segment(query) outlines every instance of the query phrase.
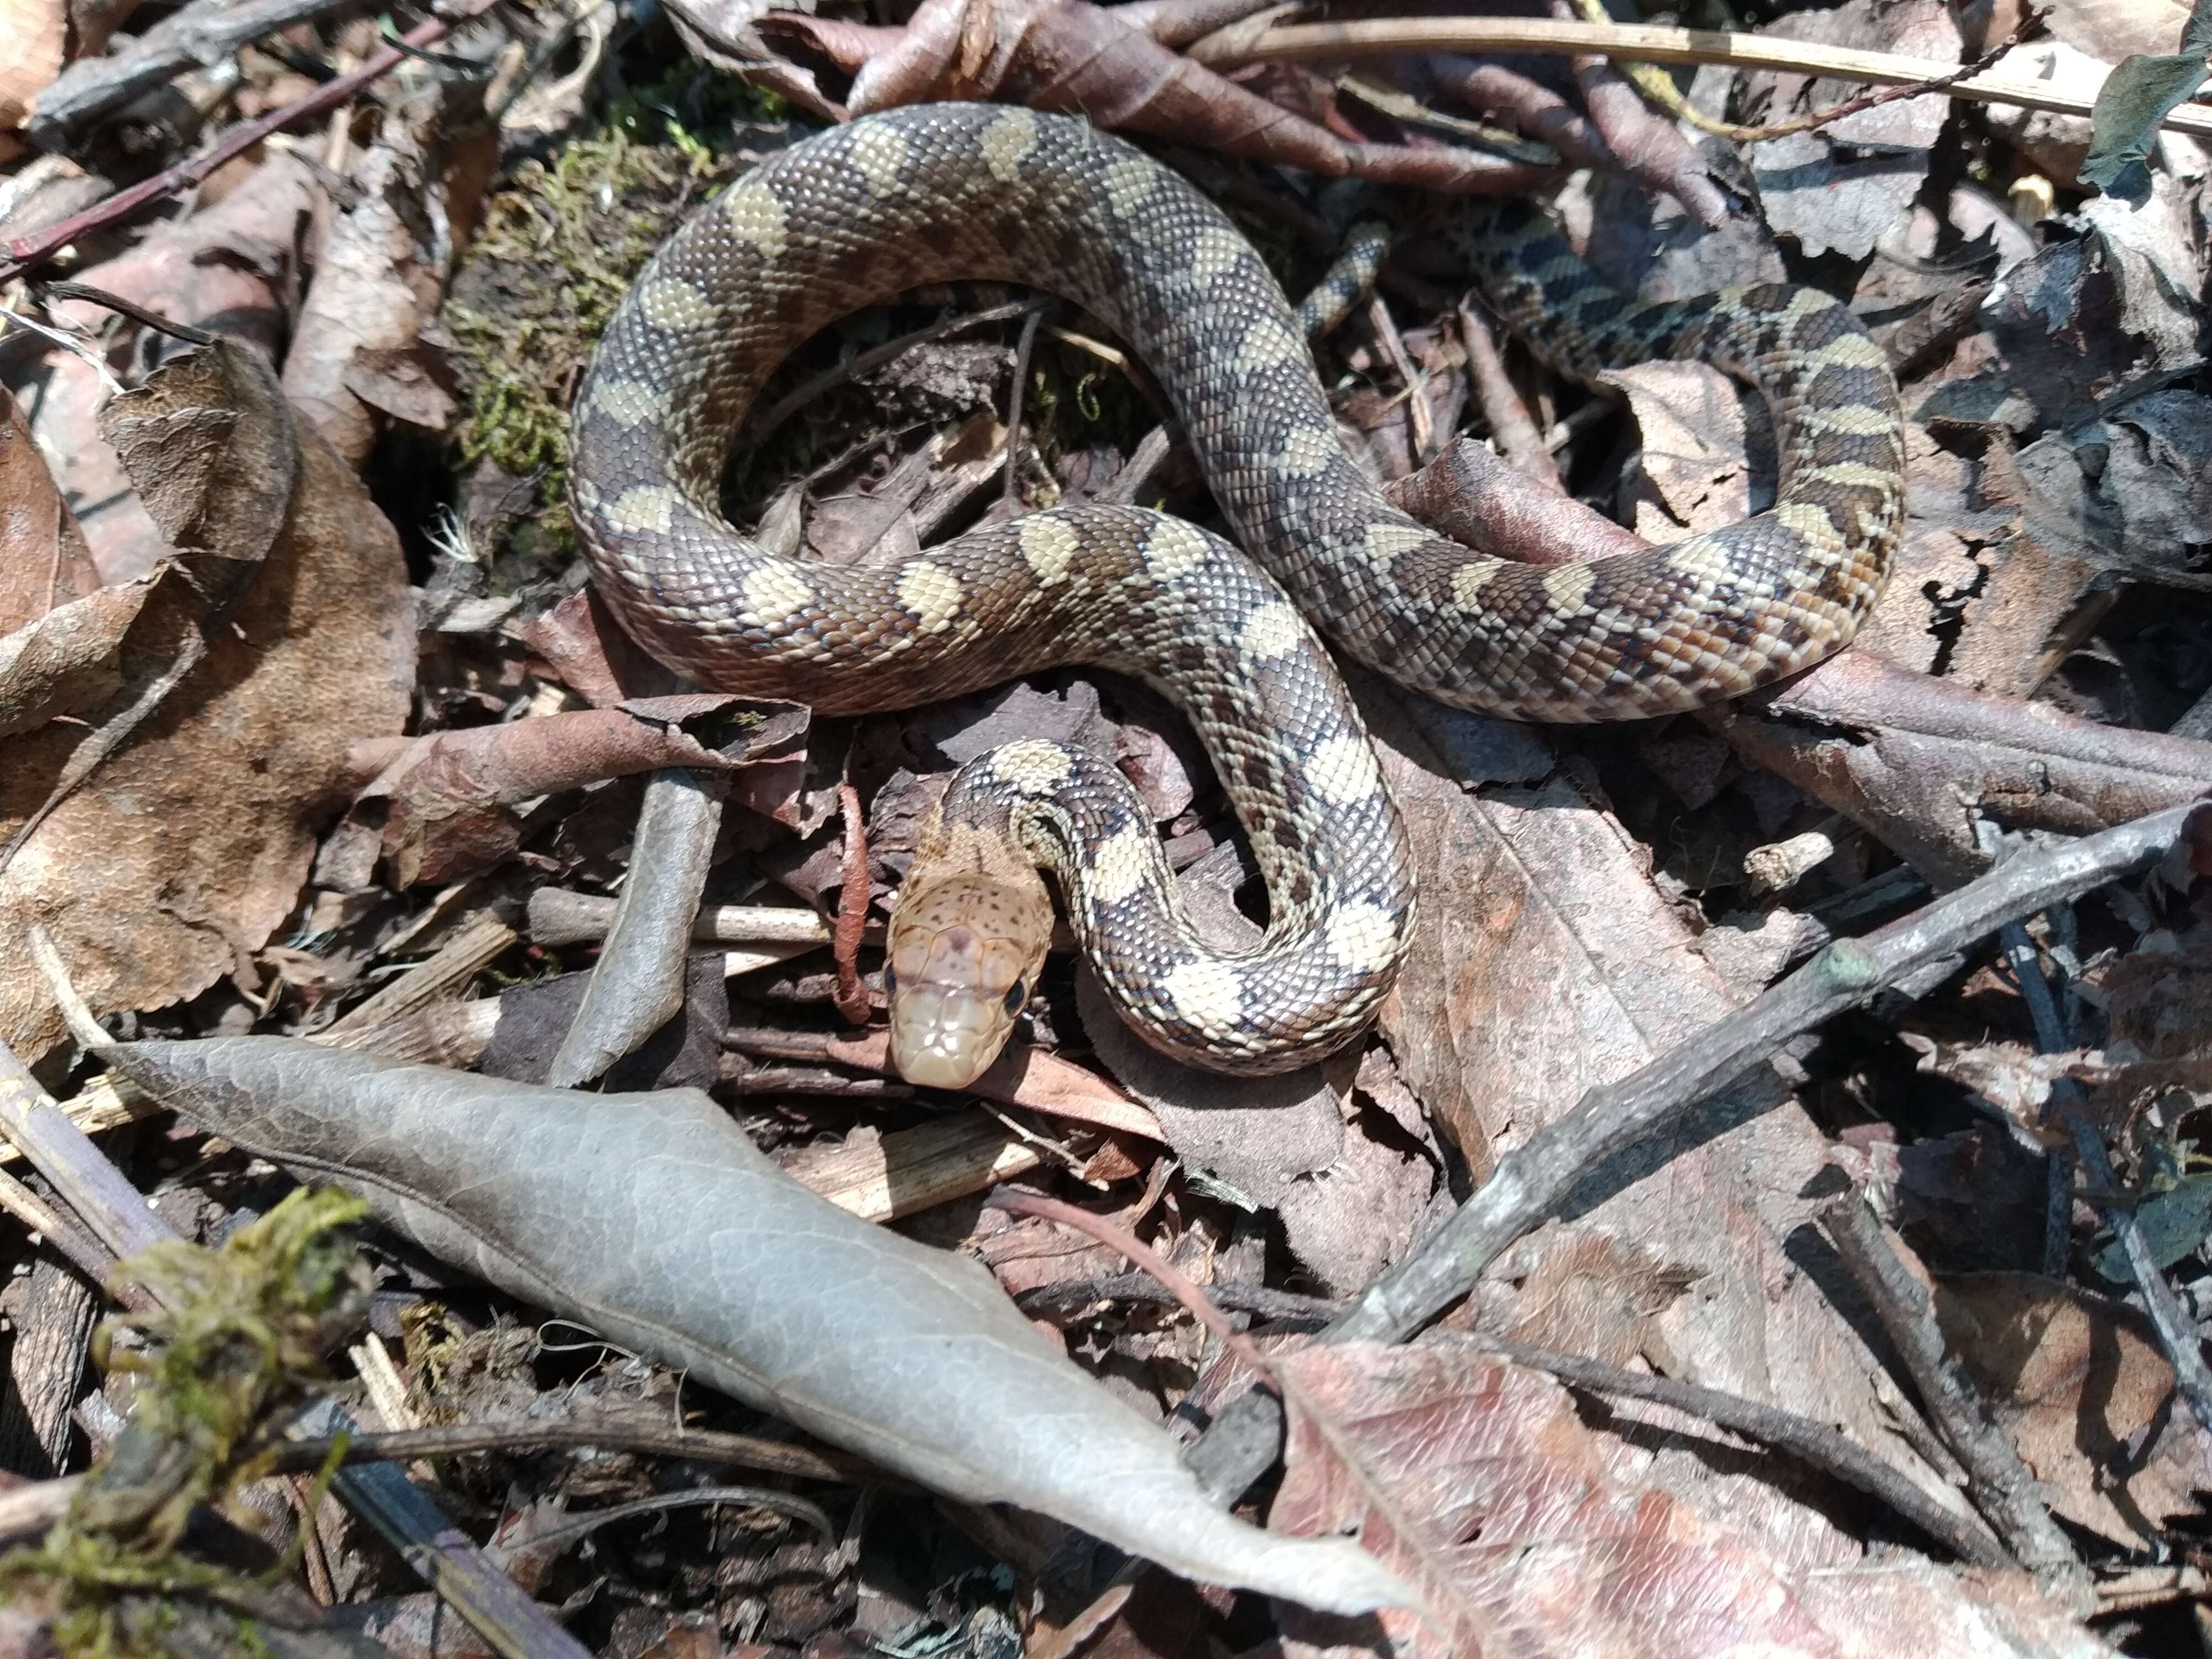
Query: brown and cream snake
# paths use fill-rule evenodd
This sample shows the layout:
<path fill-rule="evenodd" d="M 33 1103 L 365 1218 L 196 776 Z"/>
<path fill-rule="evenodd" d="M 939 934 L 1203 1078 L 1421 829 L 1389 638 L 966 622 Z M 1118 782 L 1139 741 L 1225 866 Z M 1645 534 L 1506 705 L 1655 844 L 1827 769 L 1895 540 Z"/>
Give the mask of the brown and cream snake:
<path fill-rule="evenodd" d="M 1808 289 L 1764 286 L 1650 304 L 1604 288 L 1533 208 L 1495 210 L 1468 246 L 1490 301 L 1552 363 L 1577 376 L 1652 356 L 1698 356 L 1751 380 L 1773 408 L 1782 477 L 1775 507 L 1746 521 L 1638 556 L 1542 568 L 1499 561 L 1441 538 L 1388 503 L 1343 447 L 1297 322 L 1268 269 L 1221 212 L 1175 173 L 1081 119 L 991 106 L 938 104 L 861 118 L 775 155 L 687 222 L 654 257 L 606 329 L 574 404 L 572 506 L 601 592 L 651 652 L 708 686 L 806 701 L 825 714 L 899 708 L 1077 662 L 1132 673 L 1173 699 L 1204 741 L 1267 881 L 1271 922 L 1252 952 L 1224 956 L 1194 934 L 1145 806 L 1110 763 L 1052 743 L 1018 743 L 969 763 L 955 778 L 899 900 L 890 949 L 895 1059 L 911 1080 L 958 1087 L 988 1064 L 1035 983 L 1051 923 L 1040 866 L 1059 879 L 1077 938 L 1125 1018 L 1157 1048 L 1213 1071 L 1263 1074 L 1308 1063 L 1353 1038 L 1373 1016 L 1409 945 L 1414 905 L 1412 849 L 1358 714 L 1309 618 L 1349 655 L 1443 702 L 1524 720 L 1585 721 L 1647 717 L 1734 696 L 1808 665 L 1846 644 L 1886 579 L 1903 521 L 1905 455 L 1899 398 L 1884 355 L 1841 304 Z M 766 377 L 794 347 L 835 319 L 915 286 L 962 278 L 1025 283 L 1079 303 L 1139 351 L 1173 404 L 1218 505 L 1251 556 L 1175 518 L 1104 504 L 1072 504 L 978 530 L 897 562 L 834 567 L 771 554 L 721 519 L 717 489 L 731 442 Z"/>

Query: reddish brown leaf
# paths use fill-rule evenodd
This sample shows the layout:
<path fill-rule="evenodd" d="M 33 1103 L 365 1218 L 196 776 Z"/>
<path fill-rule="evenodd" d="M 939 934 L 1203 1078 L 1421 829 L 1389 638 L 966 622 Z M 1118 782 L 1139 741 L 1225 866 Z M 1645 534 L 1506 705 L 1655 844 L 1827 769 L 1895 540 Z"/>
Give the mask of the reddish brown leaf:
<path fill-rule="evenodd" d="M 1827 1656 L 1846 1652 L 1799 1604 L 1785 1577 L 1758 1551 L 1661 1492 L 1616 1485 L 1565 1389 L 1547 1377 L 1499 1361 L 1464 1340 L 1443 1335 L 1410 1347 L 1349 1345 L 1310 1347 L 1277 1361 L 1291 1409 L 1285 1480 L 1270 1512 L 1270 1528 L 1310 1535 L 1358 1530 L 1365 1546 L 1422 1592 L 1434 1625 L 1395 1610 L 1359 1620 L 1316 1619 L 1284 1607 L 1285 1659 L 1383 1653 L 1423 1656 L 1699 1659 L 1733 1650 Z M 1377 1643 L 1378 1625 L 1396 1645 Z"/>
<path fill-rule="evenodd" d="M 400 885 L 445 881 L 495 862 L 516 846 L 520 822 L 504 808 L 548 794 L 674 765 L 731 771 L 788 763 L 790 747 L 805 738 L 806 715 L 786 704 L 756 705 L 726 693 L 687 693 L 480 727 L 443 732 L 413 739 L 386 738 L 356 745 L 347 759 L 355 776 L 374 775 L 359 799 L 386 802 L 382 843 Z"/>

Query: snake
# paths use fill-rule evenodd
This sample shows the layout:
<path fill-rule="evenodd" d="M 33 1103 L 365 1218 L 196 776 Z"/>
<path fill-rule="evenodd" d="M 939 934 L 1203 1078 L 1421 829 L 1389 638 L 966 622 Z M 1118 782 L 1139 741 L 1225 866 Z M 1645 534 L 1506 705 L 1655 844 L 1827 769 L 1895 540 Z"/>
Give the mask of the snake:
<path fill-rule="evenodd" d="M 1267 924 L 1255 944 L 1219 949 L 1193 924 L 1144 801 L 1111 760 L 1076 745 L 1018 740 L 965 763 L 923 827 L 892 913 L 884 963 L 892 1064 L 912 1083 L 962 1089 L 994 1060 L 1037 984 L 1059 887 L 1073 937 L 1121 1019 L 1169 1058 L 1236 1077 L 1305 1066 L 1359 1036 L 1390 994 L 1414 938 L 1416 850 L 1330 648 L 1443 704 L 1521 720 L 1581 722 L 1652 718 L 1737 696 L 1806 668 L 1847 644 L 1887 579 L 1904 520 L 1905 435 L 1897 385 L 1881 349 L 1842 303 L 1812 289 L 1771 284 L 1648 302 L 1606 286 L 1533 202 L 1500 204 L 1449 233 L 1492 307 L 1544 362 L 1579 380 L 1650 358 L 1696 358 L 1749 381 L 1772 410 L 1780 468 L 1773 507 L 1726 527 L 1636 554 L 1546 566 L 1496 558 L 1441 537 L 1391 505 L 1344 445 L 1296 314 L 1260 254 L 1215 204 L 1167 167 L 1081 118 L 991 104 L 907 106 L 821 131 L 759 161 L 666 240 L 613 311 L 571 409 L 570 505 L 595 583 L 623 628 L 652 654 L 705 687 L 803 702 L 825 715 L 893 711 L 1073 664 L 1130 674 L 1173 702 L 1204 745 L 1267 890 Z M 720 477 L 755 396 L 791 350 L 836 319 L 913 288 L 963 279 L 1030 285 L 1077 304 L 1134 348 L 1171 406 L 1235 542 L 1170 515 L 1102 501 L 1066 501 L 897 556 L 840 565 L 782 556 L 735 529 L 720 508 Z"/>

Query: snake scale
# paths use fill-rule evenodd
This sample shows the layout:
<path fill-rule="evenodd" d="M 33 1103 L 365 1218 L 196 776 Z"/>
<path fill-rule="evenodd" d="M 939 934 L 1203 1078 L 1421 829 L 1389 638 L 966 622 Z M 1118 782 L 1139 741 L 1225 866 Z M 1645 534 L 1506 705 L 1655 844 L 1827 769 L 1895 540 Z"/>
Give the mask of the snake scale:
<path fill-rule="evenodd" d="M 826 714 L 900 708 L 1079 662 L 1138 676 L 1177 703 L 1203 740 L 1267 884 L 1270 921 L 1259 945 L 1241 956 L 1209 949 L 1185 916 L 1149 813 L 1115 766 L 1086 750 L 1018 742 L 966 764 L 925 833 L 896 912 L 888 954 L 895 1062 L 912 1081 L 959 1087 L 993 1058 L 1036 981 L 1051 924 L 1041 867 L 1057 878 L 1077 939 L 1122 1016 L 1156 1048 L 1210 1070 L 1255 1075 L 1305 1065 L 1358 1035 L 1392 984 L 1412 938 L 1414 856 L 1358 715 L 1309 617 L 1348 655 L 1443 702 L 1515 718 L 1576 722 L 1651 716 L 1734 696 L 1808 665 L 1846 644 L 1886 579 L 1902 523 L 1905 463 L 1899 394 L 1882 353 L 1842 305 L 1809 289 L 1771 286 L 1643 303 L 1603 287 L 1533 207 L 1504 208 L 1462 238 L 1491 303 L 1548 362 L 1577 377 L 1653 356 L 1697 356 L 1747 378 L 1774 411 L 1782 481 L 1771 511 L 1644 555 L 1543 567 L 1498 561 L 1440 538 L 1388 503 L 1342 445 L 1298 324 L 1268 269 L 1218 209 L 1172 172 L 1082 120 L 1007 106 L 911 106 L 823 132 L 766 160 L 684 224 L 656 254 L 609 323 L 573 410 L 572 507 L 599 587 L 627 629 L 653 653 L 707 686 L 805 701 Z M 836 566 L 779 556 L 732 528 L 716 505 L 729 446 L 768 375 L 795 346 L 836 318 L 917 285 L 961 278 L 1028 283 L 1080 304 L 1139 350 L 1174 406 L 1218 506 L 1251 555 L 1173 517 L 1094 502 L 1041 511 L 890 562 Z"/>

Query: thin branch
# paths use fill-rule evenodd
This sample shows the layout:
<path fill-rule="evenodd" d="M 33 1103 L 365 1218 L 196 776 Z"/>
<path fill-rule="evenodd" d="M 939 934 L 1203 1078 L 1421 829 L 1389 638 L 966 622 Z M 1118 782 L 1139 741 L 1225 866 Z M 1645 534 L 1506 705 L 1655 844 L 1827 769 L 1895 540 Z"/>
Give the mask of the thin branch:
<path fill-rule="evenodd" d="M 174 1235 L 148 1206 L 144 1197 L 64 1113 L 10 1049 L 0 1043 L 0 1130 L 14 1141 L 104 1245 L 123 1258 Z"/>
<path fill-rule="evenodd" d="M 348 1437 L 342 1463 L 403 1462 L 490 1451 L 555 1447 L 582 1447 L 629 1451 L 747 1468 L 800 1479 L 906 1490 L 906 1486 L 858 1457 L 735 1433 L 687 1429 L 670 1424 L 599 1420 L 583 1417 L 565 1420 L 463 1425 L 375 1433 L 356 1433 Z M 290 1438 L 274 1448 L 274 1468 L 287 1473 L 319 1469 L 337 1444 L 336 1437 Z"/>
<path fill-rule="evenodd" d="M 43 302 L 72 299 L 88 301 L 117 313 L 145 327 L 192 345 L 203 347 L 215 343 L 216 334 L 161 316 L 126 298 L 92 285 L 73 282 L 58 282 L 37 285 L 37 290 Z"/>
<path fill-rule="evenodd" d="M 743 1486 L 713 1486 L 661 1493 L 578 1515 L 563 1524 L 532 1535 L 528 1543 L 532 1549 L 573 1541 L 613 1522 L 679 1508 L 713 1505 L 726 1505 L 771 1511 L 811 1527 L 825 1544 L 836 1542 L 836 1528 L 819 1506 L 788 1493 L 766 1488 Z"/>
<path fill-rule="evenodd" d="M 1540 18 L 1390 18 L 1285 26 L 1255 31 L 1235 25 L 1192 46 L 1185 55 L 1210 68 L 1225 70 L 1257 62 L 1314 59 L 1348 59 L 1431 51 L 1601 56 L 1617 60 L 1697 65 L 1710 64 L 1789 71 L 1870 83 L 1916 85 L 1940 81 L 1955 67 L 1900 55 L 1830 46 L 1768 35 L 1639 25 L 1600 25 Z M 1974 74 L 1944 88 L 1953 98 L 2087 117 L 2094 113 L 2094 96 L 2066 93 L 2045 83 Z M 2160 124 L 2166 130 L 2212 136 L 2212 108 L 2184 103 Z"/>
<path fill-rule="evenodd" d="M 1127 1273 L 1104 1277 L 1059 1281 L 1031 1288 L 1013 1297 L 1016 1305 L 1030 1318 L 1068 1316 L 1097 1302 L 1116 1302 L 1152 1306 L 1182 1306 L 1179 1297 L 1146 1273 Z M 1279 1325 L 1295 1322 L 1308 1328 L 1318 1328 L 1342 1310 L 1340 1302 L 1256 1285 L 1218 1282 L 1205 1288 L 1213 1304 L 1228 1312 L 1249 1314 Z"/>
<path fill-rule="evenodd" d="M 1402 1340 L 1472 1288 L 1481 1273 L 1518 1238 L 1552 1213 L 1581 1180 L 1609 1159 L 1662 1131 L 1769 1059 L 1790 1040 L 1906 981 L 1917 970 L 1970 947 L 2008 922 L 2128 874 L 2165 855 L 2193 812 L 2212 813 L 2212 806 L 2193 801 L 2081 840 L 2023 854 L 1908 916 L 1856 939 L 1838 940 L 1756 1000 L 1626 1079 L 1588 1091 L 1576 1106 L 1501 1158 L 1490 1177 L 1446 1224 L 1361 1296 L 1323 1333 L 1322 1340 Z M 1191 1461 L 1211 1491 L 1231 1499 L 1267 1468 L 1280 1444 L 1280 1409 L 1271 1396 L 1256 1389 L 1230 1404 L 1192 1452 Z"/>
<path fill-rule="evenodd" d="M 1341 1323 L 1361 1340 L 1397 1340 L 1466 1292 L 1491 1260 L 1547 1215 L 1589 1170 L 1661 1130 L 1768 1059 L 1785 1042 L 1905 980 L 1917 969 L 1971 947 L 2008 921 L 2131 872 L 2157 860 L 2172 846 L 2191 812 L 2212 810 L 2191 802 L 2083 839 L 2026 854 L 1910 915 L 1858 939 L 1838 940 L 1759 997 L 1625 1079 L 1590 1090 L 1575 1107 L 1502 1159 L 1489 1182 L 1436 1236 L 1355 1302 Z"/>
<path fill-rule="evenodd" d="M 94 1286 L 103 1284 L 116 1264 L 116 1256 L 73 1221 L 65 1218 L 13 1175 L 0 1170 L 0 1206 L 32 1233 L 39 1236 L 73 1264 Z"/>
<path fill-rule="evenodd" d="M 1577 1388 L 1658 1403 L 1716 1424 L 1789 1454 L 1846 1482 L 1894 1510 L 1963 1561 L 1982 1567 L 2014 1568 L 2018 1561 L 1976 1517 L 1948 1510 L 1892 1466 L 1830 1426 L 1778 1407 L 1679 1381 L 1638 1373 L 1585 1358 L 1477 1333 L 1471 1338 L 1516 1364 L 1543 1370 Z"/>
<path fill-rule="evenodd" d="M 1003 1188 L 986 1200 L 986 1206 L 1012 1215 L 1033 1217 L 1074 1230 L 1120 1253 L 1169 1291 L 1179 1304 L 1258 1376 L 1270 1378 L 1273 1373 L 1266 1358 L 1190 1279 L 1124 1226 L 1109 1218 L 1049 1197 Z"/>
<path fill-rule="evenodd" d="M 45 1532 L 65 1517 L 86 1478 L 83 1474 L 73 1474 L 0 1491 L 0 1543 Z"/>
<path fill-rule="evenodd" d="M 1928 1291 L 1894 1253 L 1861 1193 L 1856 1191 L 1824 1209 L 1820 1219 L 1901 1358 L 1925 1407 L 1967 1475 L 1967 1492 L 2022 1564 L 2038 1573 L 2086 1583 L 2081 1559 L 2051 1514 L 2037 1482 L 1951 1352 L 1938 1325 Z"/>
<path fill-rule="evenodd" d="M 1765 142 L 1820 128 L 1850 116 L 1893 102 L 1944 90 L 1990 70 L 2044 20 L 2046 11 L 2027 9 L 2012 31 L 1972 61 L 1923 82 L 1900 85 L 1854 97 L 1786 122 L 1758 125 L 1740 125 L 1709 116 L 1692 105 L 1672 79 L 1656 65 L 1639 62 L 1621 63 L 1615 66 L 1651 102 L 1671 116 L 1736 143 Z M 1602 25 L 1610 22 L 1601 0 L 1571 0 L 1588 21 Z"/>
<path fill-rule="evenodd" d="M 533 1659 L 590 1659 L 589 1651 L 556 1620 L 552 1610 L 537 1602 L 453 1524 L 429 1496 L 411 1483 L 401 1469 L 387 1462 L 340 1469 L 332 1486 L 353 1514 L 368 1522 L 499 1654 L 530 1654 Z M 302 1431 L 327 1437 L 349 1431 L 351 1420 L 334 1401 L 318 1401 L 300 1420 Z"/>

